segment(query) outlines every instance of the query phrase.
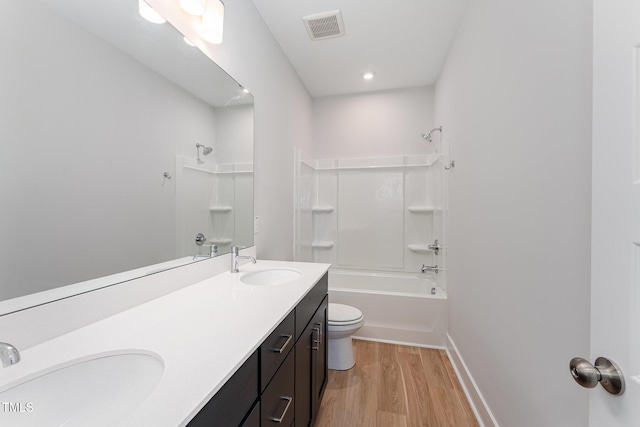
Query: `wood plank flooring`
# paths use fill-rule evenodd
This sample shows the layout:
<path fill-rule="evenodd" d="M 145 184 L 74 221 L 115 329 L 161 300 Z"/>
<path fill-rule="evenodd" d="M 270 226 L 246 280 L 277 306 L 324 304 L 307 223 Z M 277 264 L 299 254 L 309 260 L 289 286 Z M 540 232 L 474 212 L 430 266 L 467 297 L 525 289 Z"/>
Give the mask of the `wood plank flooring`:
<path fill-rule="evenodd" d="M 329 371 L 329 378 L 315 427 L 415 427 L 419 426 L 440 427 L 470 427 L 478 425 L 448 358 L 443 350 L 397 345 L 359 340 L 354 340 L 355 367 L 347 371 Z"/>

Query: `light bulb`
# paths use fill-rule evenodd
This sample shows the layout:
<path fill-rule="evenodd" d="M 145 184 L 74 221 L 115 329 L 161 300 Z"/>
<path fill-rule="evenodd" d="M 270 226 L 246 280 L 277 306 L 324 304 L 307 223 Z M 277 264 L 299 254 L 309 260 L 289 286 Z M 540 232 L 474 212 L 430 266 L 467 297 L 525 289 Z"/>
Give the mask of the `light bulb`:
<path fill-rule="evenodd" d="M 210 0 L 208 3 L 205 11 L 201 18 L 201 24 L 199 33 L 202 38 L 206 41 L 213 44 L 218 44 L 222 43 L 223 37 L 224 9 L 223 3 L 219 0 Z"/>
<path fill-rule="evenodd" d="M 152 23 L 161 24 L 167 21 L 157 12 L 144 0 L 138 0 L 139 4 L 139 12 L 142 17 Z"/>
<path fill-rule="evenodd" d="M 366 72 L 361 76 L 366 80 L 372 80 L 375 75 L 375 73 L 371 72 Z"/>
<path fill-rule="evenodd" d="M 192 15 L 199 16 L 203 15 L 205 11 L 205 0 L 180 0 L 179 3 L 182 9 L 186 12 Z"/>

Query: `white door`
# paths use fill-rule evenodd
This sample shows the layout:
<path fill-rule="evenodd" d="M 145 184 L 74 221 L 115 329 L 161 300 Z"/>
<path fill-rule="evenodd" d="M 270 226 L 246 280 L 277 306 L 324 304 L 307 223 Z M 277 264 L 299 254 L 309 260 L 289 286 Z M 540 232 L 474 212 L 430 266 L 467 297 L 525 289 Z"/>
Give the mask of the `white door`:
<path fill-rule="evenodd" d="M 593 177 L 592 204 L 593 208 L 592 241 L 591 362 L 598 356 L 604 356 L 616 362 L 624 373 L 627 389 L 622 396 L 610 395 L 600 385 L 590 391 L 590 427 L 640 426 L 640 135 L 640 0 L 594 0 Z"/>

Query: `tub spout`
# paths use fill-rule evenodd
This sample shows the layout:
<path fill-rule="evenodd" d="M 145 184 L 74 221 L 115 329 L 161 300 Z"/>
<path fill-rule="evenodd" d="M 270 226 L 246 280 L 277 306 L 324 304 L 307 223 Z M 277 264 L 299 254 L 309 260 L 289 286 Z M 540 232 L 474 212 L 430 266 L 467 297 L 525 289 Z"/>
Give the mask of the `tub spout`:
<path fill-rule="evenodd" d="M 431 266 L 423 265 L 421 271 L 423 273 L 429 272 L 433 272 L 437 274 L 442 268 L 438 267 L 437 265 Z"/>

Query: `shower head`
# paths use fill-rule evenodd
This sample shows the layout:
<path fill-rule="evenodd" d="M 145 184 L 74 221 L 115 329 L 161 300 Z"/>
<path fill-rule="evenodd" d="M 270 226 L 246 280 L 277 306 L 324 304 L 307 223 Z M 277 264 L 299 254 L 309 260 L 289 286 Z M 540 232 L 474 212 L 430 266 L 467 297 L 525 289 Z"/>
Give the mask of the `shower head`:
<path fill-rule="evenodd" d="M 213 150 L 213 148 L 211 147 L 207 147 L 201 144 L 197 143 L 196 145 L 197 151 L 197 162 L 200 163 L 205 163 L 201 160 L 200 155 L 200 148 L 202 147 L 203 149 L 202 154 L 205 155 L 205 156 L 210 154 Z"/>
<path fill-rule="evenodd" d="M 427 141 L 428 142 L 432 142 L 432 133 L 436 131 L 442 132 L 442 126 L 440 126 L 440 127 L 432 129 L 432 130 L 427 133 L 427 132 L 421 134 L 421 137 Z"/>

